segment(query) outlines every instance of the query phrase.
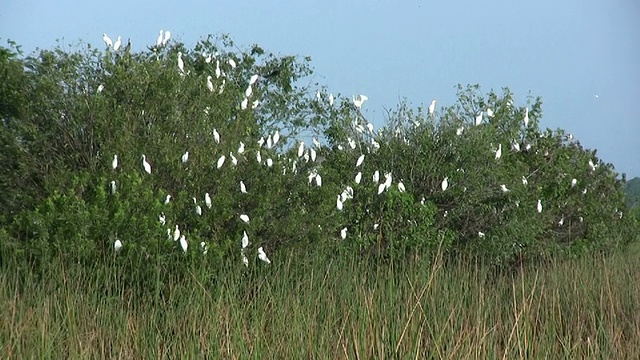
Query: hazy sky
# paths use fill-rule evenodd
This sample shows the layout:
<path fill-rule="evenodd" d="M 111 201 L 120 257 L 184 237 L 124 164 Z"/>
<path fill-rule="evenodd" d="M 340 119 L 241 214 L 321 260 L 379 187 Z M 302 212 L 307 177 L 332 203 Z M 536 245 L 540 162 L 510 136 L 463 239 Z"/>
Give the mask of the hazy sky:
<path fill-rule="evenodd" d="M 95 1 L 61 0 L 56 1 L 4 0 L 0 5 L 0 38 L 16 40 L 27 51 L 53 47 L 57 38 L 67 44 L 81 39 L 102 47 L 102 33 L 131 39 L 136 49 L 154 43 L 160 29 L 170 30 L 174 37 L 190 46 L 208 34 L 230 34 L 241 48 L 257 43 L 267 50 L 284 55 L 293 54 L 312 57 L 316 81 L 329 87 L 329 91 L 347 96 L 363 93 L 371 100 L 364 105 L 365 114 L 377 127 L 383 125 L 385 108 L 395 108 L 398 100 L 406 97 L 414 106 L 427 105 L 434 97 L 441 106 L 455 102 L 455 85 L 479 83 L 485 92 L 507 86 L 515 93 L 517 105 L 523 105 L 528 94 L 544 98 L 542 127 L 563 128 L 575 135 L 585 147 L 598 149 L 598 155 L 629 177 L 640 176 L 640 48 L 640 4 L 637 0 L 489 1 L 332 1 L 201 1 Z"/>

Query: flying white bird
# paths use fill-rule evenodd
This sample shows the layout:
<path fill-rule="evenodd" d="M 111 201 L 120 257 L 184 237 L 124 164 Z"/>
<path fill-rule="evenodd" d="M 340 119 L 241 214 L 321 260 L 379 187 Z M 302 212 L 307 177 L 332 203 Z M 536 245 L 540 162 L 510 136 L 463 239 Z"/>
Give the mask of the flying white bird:
<path fill-rule="evenodd" d="M 151 174 L 151 165 L 147 162 L 146 157 L 143 153 L 142 157 L 143 161 L 143 166 L 145 171 L 149 174 Z"/>
<path fill-rule="evenodd" d="M 112 169 L 115 170 L 117 168 L 118 164 L 118 159 L 117 155 L 114 155 L 112 162 Z"/>
<path fill-rule="evenodd" d="M 448 187 L 449 183 L 448 185 L 448 177 L 445 177 L 441 184 L 441 187 L 442 191 L 446 191 Z"/>
<path fill-rule="evenodd" d="M 105 43 L 107 47 L 113 47 L 113 45 L 112 41 L 109 36 L 105 33 L 103 35 L 103 40 Z"/>
<path fill-rule="evenodd" d="M 114 51 L 118 51 L 121 45 L 122 41 L 121 36 L 118 36 L 118 37 L 113 46 Z"/>
<path fill-rule="evenodd" d="M 540 214 L 541 213 L 543 209 L 540 198 L 537 202 L 537 210 Z"/>
<path fill-rule="evenodd" d="M 212 200 L 209 193 L 205 193 L 205 204 L 210 210 L 212 206 Z"/>
<path fill-rule="evenodd" d="M 259 247 L 258 250 L 258 258 L 262 261 L 268 264 L 272 263 L 271 262 L 264 251 L 263 247 Z"/>
<path fill-rule="evenodd" d="M 246 223 L 249 223 L 250 220 L 248 215 L 244 214 L 241 214 L 240 217 L 241 220 Z"/>
<path fill-rule="evenodd" d="M 431 102 L 431 103 L 428 108 L 428 112 L 429 116 L 433 117 L 433 115 L 435 111 L 436 104 L 436 100 L 434 98 Z"/>
<path fill-rule="evenodd" d="M 123 245 L 121 241 L 122 240 L 116 239 L 115 243 L 114 244 L 114 249 L 117 253 L 123 246 Z"/>
<path fill-rule="evenodd" d="M 189 157 L 189 152 L 187 151 L 182 155 L 181 159 L 183 163 L 186 163 L 188 161 Z"/>
<path fill-rule="evenodd" d="M 180 238 L 180 245 L 183 251 L 184 252 L 186 253 L 188 246 L 188 244 L 186 240 L 185 235 L 182 235 Z"/>
<path fill-rule="evenodd" d="M 364 95 L 358 95 L 358 97 L 352 96 L 352 99 L 354 104 L 358 110 L 360 110 L 363 104 L 367 99 L 368 101 L 368 97 Z"/>

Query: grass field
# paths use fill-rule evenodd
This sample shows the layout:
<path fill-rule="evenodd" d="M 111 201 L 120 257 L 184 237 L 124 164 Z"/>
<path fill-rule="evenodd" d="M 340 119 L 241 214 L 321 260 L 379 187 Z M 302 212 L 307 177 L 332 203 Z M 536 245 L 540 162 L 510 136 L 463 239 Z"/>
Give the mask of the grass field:
<path fill-rule="evenodd" d="M 604 258 L 587 258 L 549 265 L 542 269 L 523 269 L 513 274 L 496 277 L 487 269 L 471 260 L 452 265 L 439 261 L 429 264 L 398 267 L 382 266 L 318 256 L 315 260 L 273 256 L 271 265 L 254 263 L 249 271 L 233 266 L 218 271 L 213 282 L 203 283 L 196 274 L 187 279 L 169 281 L 162 295 L 139 295 L 124 287 L 116 270 L 56 267 L 43 277 L 12 270 L 6 263 L 0 277 L 0 359 L 49 358 L 108 358 L 131 359 L 158 358 L 352 358 L 422 358 L 569 358 L 640 359 L 640 280 L 639 252 L 635 251 Z"/>

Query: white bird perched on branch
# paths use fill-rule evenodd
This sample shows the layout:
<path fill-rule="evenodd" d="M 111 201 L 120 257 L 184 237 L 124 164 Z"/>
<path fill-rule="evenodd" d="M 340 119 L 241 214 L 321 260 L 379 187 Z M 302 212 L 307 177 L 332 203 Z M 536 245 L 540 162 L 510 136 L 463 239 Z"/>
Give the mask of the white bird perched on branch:
<path fill-rule="evenodd" d="M 258 258 L 262 261 L 268 264 L 272 263 L 271 262 L 264 251 L 263 247 L 259 247 L 258 250 Z"/>
<path fill-rule="evenodd" d="M 205 204 L 210 210 L 212 206 L 212 200 L 209 193 L 205 193 Z"/>
<path fill-rule="evenodd" d="M 448 177 L 445 177 L 441 184 L 441 187 L 442 191 L 446 191 L 448 187 L 449 183 L 448 185 Z"/>
<path fill-rule="evenodd" d="M 105 33 L 103 35 L 103 40 L 105 43 L 107 47 L 113 47 L 113 43 L 110 37 Z"/>
<path fill-rule="evenodd" d="M 142 157 L 143 161 L 143 166 L 145 171 L 149 174 L 151 174 L 151 165 L 147 162 L 146 157 L 143 153 Z"/>
<path fill-rule="evenodd" d="M 179 70 L 183 75 L 184 73 L 184 62 L 182 58 L 182 52 L 178 52 L 178 66 Z"/>
<path fill-rule="evenodd" d="M 116 170 L 116 169 L 118 165 L 118 159 L 117 155 L 114 155 L 112 162 L 112 169 L 115 170 Z"/>
<path fill-rule="evenodd" d="M 436 101 L 434 98 L 431 102 L 431 103 L 428 108 L 428 113 L 430 117 L 433 117 L 435 110 L 436 105 Z"/>
<path fill-rule="evenodd" d="M 122 240 L 116 239 L 115 243 L 114 244 L 114 249 L 116 252 L 120 251 L 123 246 L 122 242 L 120 241 Z"/>
<path fill-rule="evenodd" d="M 158 47 L 162 46 L 163 38 L 163 30 L 161 29 L 159 33 L 159 35 L 156 42 L 156 47 Z"/>
<path fill-rule="evenodd" d="M 363 104 L 367 99 L 368 101 L 368 97 L 364 95 L 358 95 L 358 97 L 352 96 L 352 99 L 354 104 L 358 110 L 360 110 Z"/>
<path fill-rule="evenodd" d="M 121 36 L 118 36 L 118 37 L 113 46 L 114 51 L 118 51 L 121 45 L 122 41 Z"/>

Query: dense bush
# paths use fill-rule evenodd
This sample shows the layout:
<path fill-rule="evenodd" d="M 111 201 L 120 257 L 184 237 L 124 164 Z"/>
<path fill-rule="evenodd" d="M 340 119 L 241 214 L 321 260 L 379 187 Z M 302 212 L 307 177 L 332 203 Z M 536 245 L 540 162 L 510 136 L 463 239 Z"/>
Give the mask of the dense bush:
<path fill-rule="evenodd" d="M 191 49 L 177 42 L 139 52 L 94 49 L 90 47 L 68 53 L 59 48 L 24 57 L 15 45 L 0 49 L 1 162 L 6 170 L 0 174 L 0 206 L 4 251 L 42 265 L 53 256 L 75 262 L 112 261 L 116 239 L 124 245 L 116 257 L 172 266 L 174 260 L 200 268 L 203 260 L 229 258 L 239 263 L 243 253 L 255 260 L 256 249 L 262 245 L 269 255 L 282 248 L 309 249 L 320 246 L 390 259 L 431 255 L 433 251 L 477 253 L 499 266 L 564 254 L 575 255 L 588 251 L 613 249 L 636 238 L 638 217 L 628 216 L 622 185 L 611 165 L 605 164 L 562 130 L 540 130 L 542 100 L 534 98 L 527 108 L 514 105 L 511 92 L 480 94 L 479 86 L 459 88 L 457 104 L 434 111 L 412 110 L 404 102 L 389 117 L 387 126 L 376 131 L 349 98 L 334 97 L 316 84 L 301 85 L 310 74 L 309 59 L 267 54 L 257 45 L 238 53 L 229 37 L 207 38 Z M 185 252 L 174 232 L 177 226 L 189 246 Z M 241 252 L 241 239 L 246 231 L 252 245 Z M 150 175 L 143 169 L 143 154 L 152 168 Z M 112 169 L 113 156 L 118 155 L 118 167 Z M 241 213 L 250 216 L 248 224 L 240 219 Z M 241 192 L 241 181 L 248 193 Z"/>

